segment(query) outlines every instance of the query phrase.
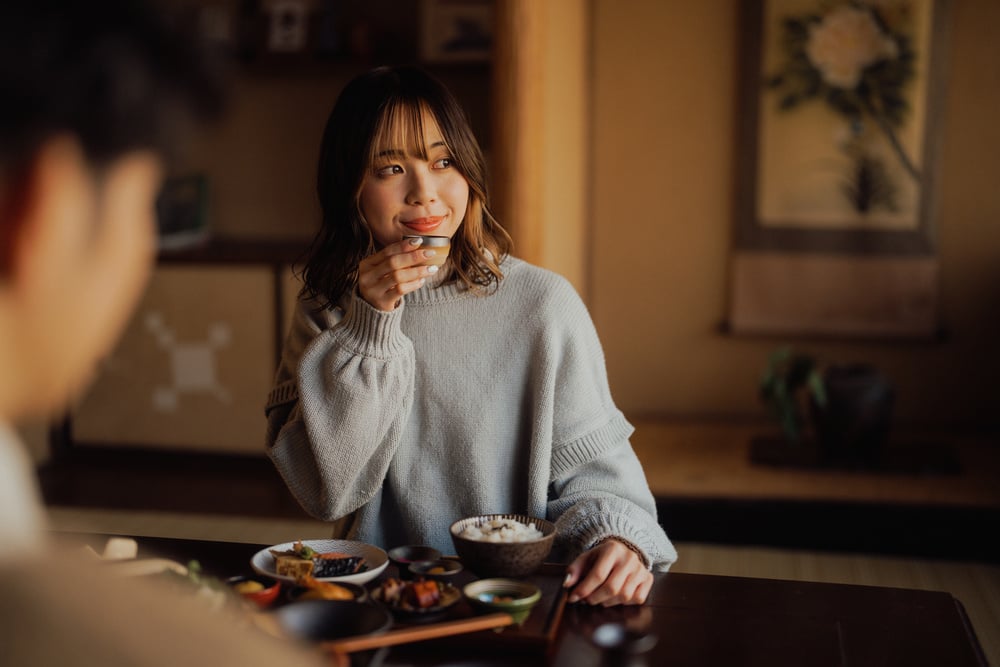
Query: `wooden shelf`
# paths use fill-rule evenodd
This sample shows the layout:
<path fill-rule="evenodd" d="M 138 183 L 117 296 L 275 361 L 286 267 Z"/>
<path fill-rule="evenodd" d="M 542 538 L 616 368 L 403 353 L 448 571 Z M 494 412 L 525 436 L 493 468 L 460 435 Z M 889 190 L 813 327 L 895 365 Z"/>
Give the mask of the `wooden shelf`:
<path fill-rule="evenodd" d="M 110 508 L 126 510 L 153 510 L 187 513 L 299 518 L 309 518 L 291 495 L 271 462 L 266 457 L 155 450 L 139 447 L 92 447 L 74 446 L 68 453 L 40 467 L 38 471 L 43 498 L 47 505 Z"/>
<path fill-rule="evenodd" d="M 295 264 L 303 259 L 310 243 L 305 241 L 282 239 L 237 239 L 215 238 L 206 243 L 177 250 L 163 250 L 158 255 L 158 261 L 163 264 L 200 263 L 237 264 L 256 263 Z"/>
<path fill-rule="evenodd" d="M 852 502 L 889 504 L 942 505 L 1000 509 L 1000 444 L 995 437 L 940 433 L 899 433 L 890 444 L 948 448 L 957 459 L 959 470 L 957 474 L 882 472 L 861 469 L 782 466 L 757 464 L 752 461 L 751 446 L 754 439 L 774 435 L 774 427 L 767 423 L 747 423 L 635 420 L 636 431 L 631 441 L 644 467 L 652 489 L 658 497 L 670 497 L 757 500 Z"/>
<path fill-rule="evenodd" d="M 682 541 L 886 554 L 995 562 L 1000 562 L 1000 546 L 993 544 L 988 527 L 1000 524 L 1000 448 L 994 438 L 941 434 L 901 434 L 898 443 L 931 443 L 936 457 L 943 445 L 957 458 L 958 468 L 929 472 L 910 466 L 884 471 L 832 466 L 780 465 L 753 462 L 751 447 L 755 439 L 772 431 L 768 424 L 638 420 L 632 442 L 657 501 L 659 520 L 673 540 Z"/>

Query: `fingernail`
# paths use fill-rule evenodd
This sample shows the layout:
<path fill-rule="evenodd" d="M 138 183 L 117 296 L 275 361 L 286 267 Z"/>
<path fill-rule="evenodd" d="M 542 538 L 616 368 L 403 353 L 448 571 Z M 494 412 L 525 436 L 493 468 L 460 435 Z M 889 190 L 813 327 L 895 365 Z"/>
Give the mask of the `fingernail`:
<path fill-rule="evenodd" d="M 568 597 L 568 602 L 573 603 L 577 603 L 580 599 L 577 595 L 573 594 Z"/>
<path fill-rule="evenodd" d="M 440 268 L 436 265 L 432 265 L 427 268 L 427 273 L 432 275 L 437 273 L 439 269 Z"/>
<path fill-rule="evenodd" d="M 409 239 L 410 245 L 415 246 L 413 247 L 419 246 L 423 243 L 423 239 L 419 237 L 417 237 Z"/>
<path fill-rule="evenodd" d="M 569 586 L 572 579 L 572 574 L 568 572 L 564 578 L 563 584 L 564 588 Z"/>
<path fill-rule="evenodd" d="M 424 256 L 429 258 L 433 257 L 437 254 L 436 251 L 432 250 L 425 250 L 424 252 Z"/>

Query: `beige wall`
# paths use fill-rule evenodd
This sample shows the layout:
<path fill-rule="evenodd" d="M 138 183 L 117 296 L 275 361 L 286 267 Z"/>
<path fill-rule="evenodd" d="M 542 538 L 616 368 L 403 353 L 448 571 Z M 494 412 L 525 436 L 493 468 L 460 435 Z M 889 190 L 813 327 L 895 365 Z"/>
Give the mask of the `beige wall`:
<path fill-rule="evenodd" d="M 1000 222 L 1000 127 L 995 120 L 1000 107 L 1000 42 L 991 34 L 1000 23 L 1000 4 L 992 0 L 953 0 L 947 100 L 944 109 L 939 211 L 942 313 L 947 340 L 933 343 L 825 341 L 741 338 L 717 332 L 726 314 L 728 258 L 733 213 L 738 23 L 733 0 L 695 2 L 652 0 L 593 0 L 593 116 L 590 305 L 605 348 L 612 387 L 619 405 L 630 415 L 741 417 L 760 415 L 755 383 L 769 351 L 786 342 L 830 362 L 873 361 L 897 382 L 899 421 L 925 425 L 996 425 L 1000 407 L 998 334 L 1000 329 Z"/>

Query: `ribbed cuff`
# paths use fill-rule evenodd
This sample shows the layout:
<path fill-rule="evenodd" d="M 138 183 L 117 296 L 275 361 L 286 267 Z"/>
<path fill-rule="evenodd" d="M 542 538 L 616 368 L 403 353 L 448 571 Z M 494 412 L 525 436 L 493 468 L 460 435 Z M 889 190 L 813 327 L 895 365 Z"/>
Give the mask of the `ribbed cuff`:
<path fill-rule="evenodd" d="M 568 549 L 571 554 L 578 554 L 587 551 L 606 539 L 614 538 L 629 544 L 641 555 L 645 565 L 654 570 L 665 571 L 676 558 L 676 551 L 655 520 L 629 500 L 609 495 L 579 501 L 556 520 L 563 549 Z"/>
<path fill-rule="evenodd" d="M 647 570 L 651 570 L 652 566 L 651 559 L 639 547 L 622 537 L 613 535 L 599 539 L 590 547 L 587 550 L 593 549 L 607 541 L 612 540 L 616 541 L 622 544 L 631 551 L 637 555 Z"/>
<path fill-rule="evenodd" d="M 343 336 L 346 343 L 356 352 L 373 358 L 386 359 L 397 355 L 410 347 L 410 342 L 401 331 L 402 305 L 390 312 L 378 310 L 356 295 L 341 324 L 338 335 Z"/>
<path fill-rule="evenodd" d="M 605 515 L 594 517 L 578 527 L 582 550 L 586 551 L 606 540 L 612 538 L 617 539 L 625 543 L 642 558 L 644 565 L 650 569 L 658 550 L 655 541 L 647 531 L 619 515 Z"/>

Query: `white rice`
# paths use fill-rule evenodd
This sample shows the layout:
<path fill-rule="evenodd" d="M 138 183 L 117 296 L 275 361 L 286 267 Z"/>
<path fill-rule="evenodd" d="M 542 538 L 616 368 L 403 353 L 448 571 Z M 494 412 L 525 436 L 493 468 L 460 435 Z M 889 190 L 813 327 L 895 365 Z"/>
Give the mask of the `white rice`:
<path fill-rule="evenodd" d="M 458 536 L 471 540 L 493 542 L 521 542 L 539 539 L 545 535 L 535 525 L 522 523 L 513 519 L 493 519 L 478 525 L 469 525 L 462 529 Z"/>

